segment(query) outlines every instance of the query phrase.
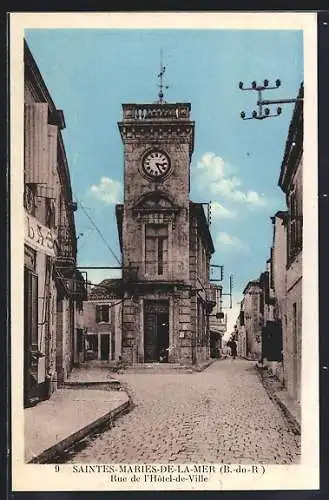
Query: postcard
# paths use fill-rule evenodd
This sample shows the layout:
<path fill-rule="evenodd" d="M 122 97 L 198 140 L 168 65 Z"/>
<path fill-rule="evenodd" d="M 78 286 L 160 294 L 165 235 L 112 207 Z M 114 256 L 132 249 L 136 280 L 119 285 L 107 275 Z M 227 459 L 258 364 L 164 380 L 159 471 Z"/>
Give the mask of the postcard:
<path fill-rule="evenodd" d="M 316 13 L 276 12 L 32 13 L 10 13 L 11 251 L 11 313 L 12 491 L 223 490 L 319 489 L 317 194 L 317 24 Z"/>

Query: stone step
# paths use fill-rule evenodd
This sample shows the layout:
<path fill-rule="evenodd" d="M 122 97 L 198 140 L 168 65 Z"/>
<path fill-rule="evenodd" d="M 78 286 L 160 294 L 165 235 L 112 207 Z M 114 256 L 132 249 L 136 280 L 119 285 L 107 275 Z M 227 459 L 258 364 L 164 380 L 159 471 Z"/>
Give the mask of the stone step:
<path fill-rule="evenodd" d="M 193 368 L 190 366 L 183 365 L 176 363 L 140 363 L 127 366 L 124 367 L 124 372 L 129 373 L 189 373 L 193 373 Z"/>
<path fill-rule="evenodd" d="M 71 381 L 69 380 L 64 383 L 64 386 L 68 388 L 80 388 L 81 386 L 94 388 L 99 388 L 100 386 L 105 387 L 110 387 L 115 389 L 119 389 L 121 385 L 119 381 L 115 379 L 93 380 L 86 380 L 82 378 L 81 380 L 77 380 Z"/>

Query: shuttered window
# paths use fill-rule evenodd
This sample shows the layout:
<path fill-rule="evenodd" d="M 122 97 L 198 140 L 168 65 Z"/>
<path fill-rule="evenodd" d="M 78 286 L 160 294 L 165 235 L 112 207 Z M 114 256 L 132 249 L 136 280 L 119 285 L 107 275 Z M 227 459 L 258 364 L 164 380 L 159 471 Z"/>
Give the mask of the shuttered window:
<path fill-rule="evenodd" d="M 105 323 L 109 323 L 109 305 L 96 305 L 96 323 L 105 322 Z"/>
<path fill-rule="evenodd" d="M 24 120 L 25 118 L 24 137 L 24 160 L 25 182 L 28 183 L 35 183 L 40 184 L 47 183 L 48 179 L 48 171 L 49 167 L 48 160 L 48 104 L 46 103 L 25 104 Z"/>
<path fill-rule="evenodd" d="M 25 309 L 25 333 L 28 339 L 27 343 L 30 349 L 34 351 L 38 350 L 38 276 L 27 268 L 24 268 L 24 293 L 25 301 L 24 305 Z"/>
<path fill-rule="evenodd" d="M 257 292 L 253 292 L 252 301 L 252 308 L 254 312 L 257 312 L 259 308 L 258 296 Z"/>
<path fill-rule="evenodd" d="M 302 199 L 299 192 L 296 189 L 290 193 L 289 200 L 289 215 L 288 238 L 288 250 L 289 260 L 293 259 L 302 248 Z"/>
<path fill-rule="evenodd" d="M 168 265 L 168 225 L 161 225 L 149 224 L 145 226 L 145 266 L 146 274 L 151 275 L 164 275 L 167 273 Z"/>
<path fill-rule="evenodd" d="M 34 354 L 39 350 L 38 345 L 38 276 L 25 266 L 24 269 L 24 405 L 28 404 L 29 398 L 36 396 L 36 389 L 38 381 L 38 357 Z"/>
<path fill-rule="evenodd" d="M 207 329 L 206 314 L 203 302 L 200 298 L 197 301 L 197 333 L 198 343 L 202 346 L 206 344 L 207 336 Z"/>

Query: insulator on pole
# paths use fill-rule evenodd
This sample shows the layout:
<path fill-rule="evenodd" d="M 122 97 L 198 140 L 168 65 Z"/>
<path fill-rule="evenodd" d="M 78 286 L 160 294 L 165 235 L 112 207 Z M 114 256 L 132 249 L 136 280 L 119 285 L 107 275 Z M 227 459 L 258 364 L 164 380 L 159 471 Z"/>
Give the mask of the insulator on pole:
<path fill-rule="evenodd" d="M 255 80 L 251 82 L 251 87 L 245 88 L 242 90 L 253 90 L 258 92 L 258 98 L 257 102 L 258 108 L 258 112 L 255 110 L 252 111 L 251 116 L 247 117 L 245 111 L 240 111 L 240 117 L 245 120 L 254 119 L 262 120 L 269 117 L 274 117 L 280 115 L 282 112 L 282 108 L 278 106 L 276 114 L 271 114 L 271 110 L 268 108 L 264 108 L 264 106 L 291 103 L 295 103 L 299 101 L 303 102 L 304 99 L 300 89 L 300 92 L 297 98 L 291 99 L 263 100 L 262 95 L 262 91 L 275 89 L 281 86 L 281 80 L 276 78 L 275 82 L 275 86 L 269 86 L 269 80 L 264 78 L 263 82 L 263 86 L 261 85 L 257 86 L 257 82 Z M 241 90 L 243 86 L 243 82 L 239 82 L 239 87 Z M 302 83 L 301 90 L 303 85 Z"/>

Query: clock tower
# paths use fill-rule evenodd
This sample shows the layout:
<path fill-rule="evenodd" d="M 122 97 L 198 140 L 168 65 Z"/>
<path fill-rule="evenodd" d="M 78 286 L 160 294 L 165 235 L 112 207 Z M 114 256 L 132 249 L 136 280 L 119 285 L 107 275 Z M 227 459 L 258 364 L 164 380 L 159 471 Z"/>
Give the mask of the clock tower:
<path fill-rule="evenodd" d="M 140 363 L 163 362 L 188 364 L 194 362 L 196 318 L 197 312 L 193 299 L 191 275 L 191 245 L 196 244 L 191 233 L 191 214 L 194 210 L 189 199 L 190 181 L 190 164 L 194 143 L 194 122 L 190 120 L 190 103 L 166 103 L 161 100 L 155 104 L 123 104 L 123 118 L 118 124 L 124 147 L 124 203 L 115 207 L 122 255 L 124 295 L 122 313 L 122 359 L 131 364 Z"/>

